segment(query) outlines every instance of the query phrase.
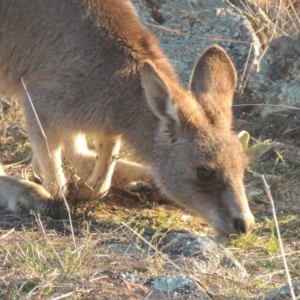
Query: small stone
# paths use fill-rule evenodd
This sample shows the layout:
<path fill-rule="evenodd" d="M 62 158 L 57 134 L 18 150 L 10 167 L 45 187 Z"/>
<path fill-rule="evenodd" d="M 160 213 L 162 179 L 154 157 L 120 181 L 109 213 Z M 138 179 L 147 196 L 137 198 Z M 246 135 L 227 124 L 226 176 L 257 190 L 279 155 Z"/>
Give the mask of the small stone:
<path fill-rule="evenodd" d="M 265 300 L 288 300 L 292 299 L 291 292 L 289 285 L 286 285 L 282 287 L 273 291 L 269 292 L 264 299 Z M 298 281 L 294 281 L 292 284 L 295 296 L 296 296 L 298 300 L 298 296 L 300 296 L 300 282 Z"/>

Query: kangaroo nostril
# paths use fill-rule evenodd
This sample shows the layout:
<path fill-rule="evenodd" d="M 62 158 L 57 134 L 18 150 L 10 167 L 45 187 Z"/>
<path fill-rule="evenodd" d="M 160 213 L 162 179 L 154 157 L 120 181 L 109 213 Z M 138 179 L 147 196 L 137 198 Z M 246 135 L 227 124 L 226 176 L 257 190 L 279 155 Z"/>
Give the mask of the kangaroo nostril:
<path fill-rule="evenodd" d="M 245 220 L 241 218 L 234 218 L 233 222 L 234 224 L 234 228 L 237 232 L 241 233 L 245 233 L 249 230 L 247 230 L 247 226 Z"/>

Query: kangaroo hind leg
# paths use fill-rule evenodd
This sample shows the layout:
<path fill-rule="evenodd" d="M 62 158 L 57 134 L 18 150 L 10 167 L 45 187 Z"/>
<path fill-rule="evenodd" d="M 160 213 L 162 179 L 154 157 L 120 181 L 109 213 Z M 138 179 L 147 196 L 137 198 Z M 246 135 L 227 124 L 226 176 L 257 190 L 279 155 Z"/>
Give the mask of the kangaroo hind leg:
<path fill-rule="evenodd" d="M 94 195 L 102 196 L 106 195 L 111 185 L 111 182 L 119 151 L 120 147 L 120 137 L 112 137 L 102 133 L 97 137 L 96 142 L 95 149 L 98 156 L 96 160 L 92 176 L 91 177 L 90 182 L 94 190 Z"/>

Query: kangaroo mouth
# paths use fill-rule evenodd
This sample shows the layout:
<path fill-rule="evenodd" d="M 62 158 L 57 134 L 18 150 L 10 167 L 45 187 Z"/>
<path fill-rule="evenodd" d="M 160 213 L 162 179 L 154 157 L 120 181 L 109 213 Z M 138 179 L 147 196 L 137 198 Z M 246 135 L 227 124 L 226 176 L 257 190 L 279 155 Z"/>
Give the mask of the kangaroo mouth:
<path fill-rule="evenodd" d="M 233 217 L 231 216 L 224 219 L 221 218 L 220 217 L 218 221 L 210 222 L 211 225 L 218 235 L 240 235 L 248 233 L 254 226 L 255 223 L 254 218 L 252 214 L 251 215 L 241 214 L 241 216 L 239 217 Z"/>

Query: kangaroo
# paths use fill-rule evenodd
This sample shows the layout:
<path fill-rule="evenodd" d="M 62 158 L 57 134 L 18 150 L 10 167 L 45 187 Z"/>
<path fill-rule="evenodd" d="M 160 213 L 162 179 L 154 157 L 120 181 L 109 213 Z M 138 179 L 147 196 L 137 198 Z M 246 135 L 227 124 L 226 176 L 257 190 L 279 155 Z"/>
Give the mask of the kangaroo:
<path fill-rule="evenodd" d="M 227 234 L 241 234 L 249 231 L 254 226 L 254 218 L 249 208 L 243 185 L 243 176 L 248 160 L 235 134 L 231 129 L 233 99 L 237 78 L 234 66 L 225 51 L 217 46 L 210 47 L 198 58 L 192 72 L 189 91 L 181 86 L 174 68 L 158 45 L 158 41 L 141 22 L 130 0 L 67 0 L 61 1 L 33 0 L 25 2 L 21 0 L 0 0 L 0 80 L 2 93 L 15 96 L 24 110 L 29 137 L 34 153 L 34 161 L 43 176 L 43 185 L 54 197 L 59 186 L 66 186 L 66 178 L 62 169 L 62 151 L 79 156 L 77 161 L 84 161 L 85 155 L 76 149 L 76 142 L 81 135 L 92 134 L 95 138 L 97 159 L 89 180 L 96 194 L 104 194 L 110 187 L 121 139 L 126 142 L 135 150 L 135 154 L 151 173 L 156 184 L 167 197 L 182 206 L 188 208 L 207 220 L 217 232 Z M 46 143 L 21 82 L 23 78 L 46 136 L 51 159 L 48 155 Z"/>

